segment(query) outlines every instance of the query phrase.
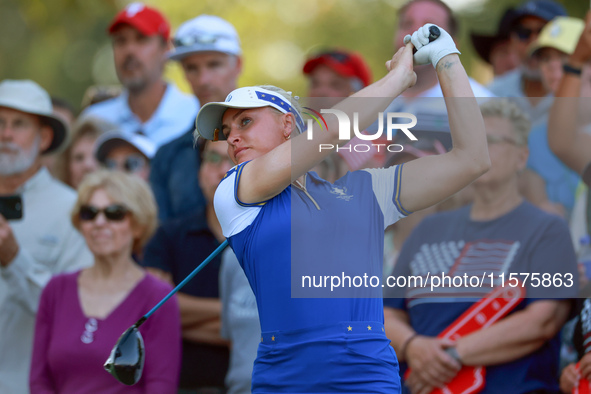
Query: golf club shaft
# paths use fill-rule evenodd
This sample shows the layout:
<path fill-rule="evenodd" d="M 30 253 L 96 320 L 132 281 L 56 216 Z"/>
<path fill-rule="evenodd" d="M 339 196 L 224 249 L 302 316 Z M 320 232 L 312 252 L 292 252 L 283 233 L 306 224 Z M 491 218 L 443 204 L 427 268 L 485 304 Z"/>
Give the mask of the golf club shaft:
<path fill-rule="evenodd" d="M 224 242 L 219 246 L 198 266 L 181 282 L 167 295 L 156 305 L 147 313 L 134 324 L 136 328 L 143 324 L 147 318 L 148 318 L 170 298 L 188 282 L 221 252 L 228 246 L 228 241 L 224 239 Z"/>

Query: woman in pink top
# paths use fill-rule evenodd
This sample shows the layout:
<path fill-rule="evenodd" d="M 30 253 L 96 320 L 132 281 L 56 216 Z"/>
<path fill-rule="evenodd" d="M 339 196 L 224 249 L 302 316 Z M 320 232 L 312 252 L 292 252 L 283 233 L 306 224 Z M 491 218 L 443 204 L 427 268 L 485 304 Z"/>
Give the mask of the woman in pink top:
<path fill-rule="evenodd" d="M 137 384 L 131 387 L 121 384 L 103 369 L 103 364 L 120 335 L 169 292 L 171 287 L 145 272 L 132 258 L 132 252 L 139 252 L 156 228 L 156 208 L 152 194 L 147 184 L 139 178 L 119 172 L 101 171 L 88 175 L 80 185 L 78 199 L 72 214 L 73 224 L 80 230 L 94 256 L 94 265 L 78 272 L 56 276 L 48 284 L 42 294 L 37 318 L 30 378 L 31 394 L 48 393 L 157 393 L 161 394 L 176 393 L 180 366 L 180 316 L 176 299 L 170 300 L 142 326 L 146 355 L 143 376 Z"/>

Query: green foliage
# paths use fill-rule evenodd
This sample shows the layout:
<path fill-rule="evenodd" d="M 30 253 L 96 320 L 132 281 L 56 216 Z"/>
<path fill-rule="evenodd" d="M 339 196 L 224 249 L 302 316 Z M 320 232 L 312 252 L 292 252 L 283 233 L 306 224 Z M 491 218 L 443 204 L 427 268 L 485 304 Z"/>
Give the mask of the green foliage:
<path fill-rule="evenodd" d="M 397 10 L 405 0 L 150 0 L 150 4 L 162 10 L 169 18 L 174 31 L 182 22 L 203 13 L 218 15 L 233 23 L 242 38 L 244 57 L 244 69 L 240 85 L 269 83 L 279 85 L 302 96 L 306 93 L 306 80 L 301 74 L 302 63 L 309 54 L 328 47 L 341 47 L 359 52 L 366 58 L 376 79 L 385 74 L 384 63 L 394 54 L 393 39 Z M 29 78 L 37 81 L 53 95 L 63 97 L 78 105 L 86 88 L 95 83 L 111 84 L 116 82 L 112 66 L 110 44 L 106 29 L 113 15 L 127 3 L 115 0 L 0 0 L 0 24 L 3 32 L 0 36 L 0 78 Z M 505 7 L 520 3 L 513 0 L 448 0 L 448 4 L 459 12 L 462 32 L 460 42 L 464 63 L 472 75 L 481 80 L 487 77 L 481 62 L 475 59 L 468 34 L 471 30 L 487 33 L 495 32 L 497 22 Z M 589 6 L 588 2 L 571 0 L 564 3 L 572 16 L 583 17 Z M 173 67 L 167 75 L 182 85 L 182 73 Z"/>
<path fill-rule="evenodd" d="M 63 97 L 78 105 L 86 88 L 93 83 L 91 73 L 94 56 L 98 48 L 105 40 L 105 27 L 118 6 L 112 0 L 1 0 L 0 5 L 0 23 L 3 33 L 0 37 L 0 74 L 3 78 L 23 79 L 27 78 L 37 81 L 53 95 Z"/>

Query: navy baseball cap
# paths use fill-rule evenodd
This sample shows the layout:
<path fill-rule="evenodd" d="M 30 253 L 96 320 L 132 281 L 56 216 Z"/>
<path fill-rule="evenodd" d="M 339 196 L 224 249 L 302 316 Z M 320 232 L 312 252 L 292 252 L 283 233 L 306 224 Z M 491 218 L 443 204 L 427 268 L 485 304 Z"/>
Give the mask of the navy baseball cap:
<path fill-rule="evenodd" d="M 567 13 L 565 9 L 561 4 L 551 0 L 530 0 L 523 3 L 515 9 L 513 17 L 513 23 L 517 22 L 520 19 L 525 16 L 533 16 L 538 17 L 548 22 L 558 16 L 567 16 Z"/>

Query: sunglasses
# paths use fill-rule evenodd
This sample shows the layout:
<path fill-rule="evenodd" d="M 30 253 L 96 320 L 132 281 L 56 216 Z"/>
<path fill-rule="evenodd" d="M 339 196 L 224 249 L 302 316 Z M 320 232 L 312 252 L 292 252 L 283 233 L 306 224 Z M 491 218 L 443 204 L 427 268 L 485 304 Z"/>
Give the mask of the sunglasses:
<path fill-rule="evenodd" d="M 107 169 L 114 170 L 121 170 L 126 171 L 132 173 L 139 171 L 147 166 L 147 160 L 143 156 L 137 155 L 130 155 L 125 158 L 125 160 L 121 163 L 116 160 L 112 159 L 107 159 L 104 161 L 104 165 Z"/>
<path fill-rule="evenodd" d="M 194 34 L 176 38 L 173 39 L 173 43 L 175 47 L 187 47 L 195 45 L 213 45 L 220 39 L 233 40 L 234 38 L 228 35 L 220 34 L 212 34 L 196 32 Z"/>
<path fill-rule="evenodd" d="M 124 220 L 127 215 L 129 211 L 126 207 L 117 204 L 113 204 L 101 209 L 90 205 L 84 205 L 80 208 L 79 215 L 79 219 L 82 221 L 91 221 L 95 219 L 99 213 L 103 213 L 107 220 L 112 221 L 120 221 Z"/>
<path fill-rule="evenodd" d="M 539 35 L 542 29 L 543 28 L 533 29 L 522 26 L 517 26 L 513 29 L 517 37 L 522 41 L 526 41 L 530 39 L 533 34 L 538 35 Z"/>

